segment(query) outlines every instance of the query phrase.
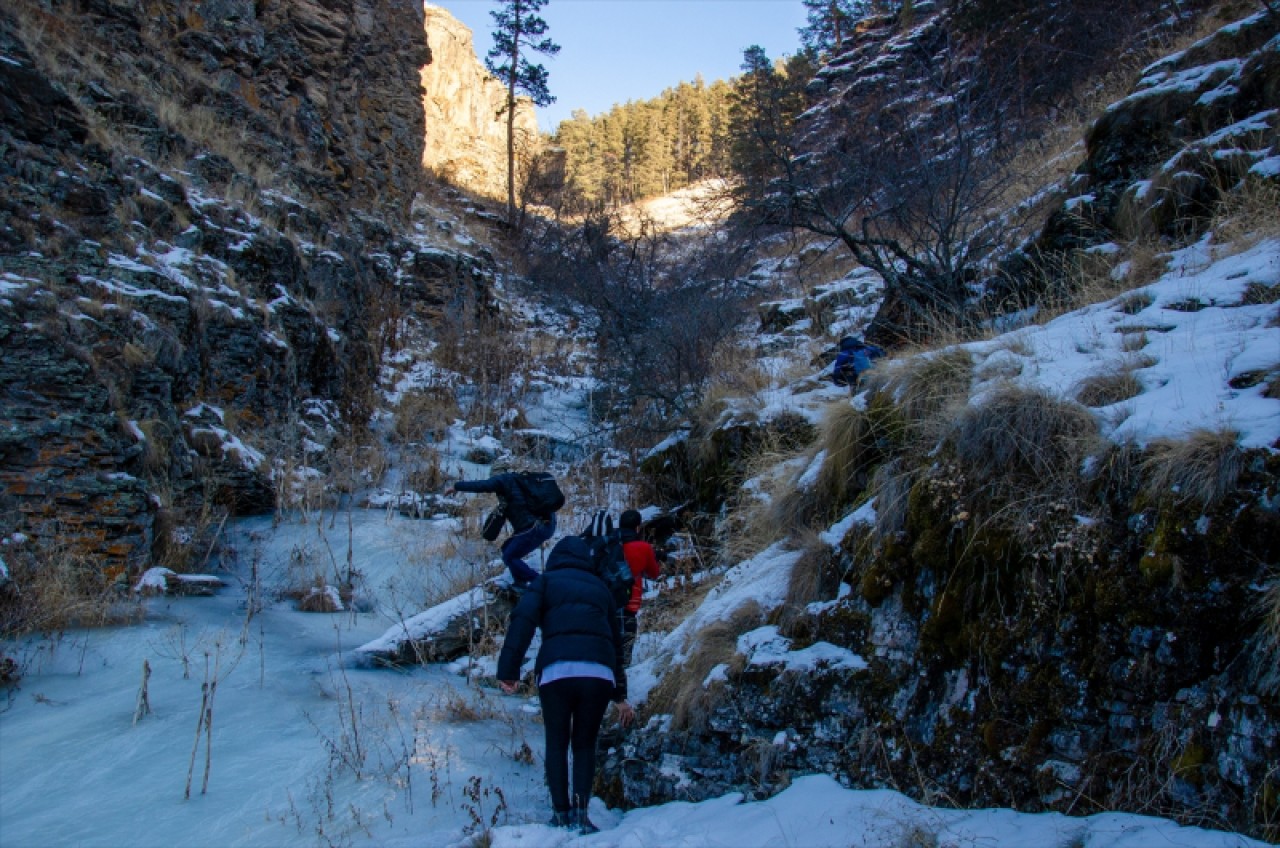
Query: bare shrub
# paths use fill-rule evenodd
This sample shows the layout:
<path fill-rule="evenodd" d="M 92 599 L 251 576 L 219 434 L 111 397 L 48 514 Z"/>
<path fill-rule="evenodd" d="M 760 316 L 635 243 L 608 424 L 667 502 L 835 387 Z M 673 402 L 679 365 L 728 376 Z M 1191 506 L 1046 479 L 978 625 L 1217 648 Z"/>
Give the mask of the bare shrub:
<path fill-rule="evenodd" d="M 420 492 L 439 491 L 449 479 L 441 462 L 441 456 L 435 449 L 425 451 L 421 456 L 405 457 L 402 478 L 405 486 L 409 491 Z"/>
<path fill-rule="evenodd" d="M 727 344 L 716 347 L 712 353 L 710 372 L 703 395 L 712 397 L 759 398 L 761 394 L 770 388 L 773 382 L 770 375 L 760 367 L 759 358 L 749 346 Z M 758 400 L 758 406 L 763 407 L 763 402 Z"/>
<path fill-rule="evenodd" d="M 996 389 L 979 404 L 967 407 L 958 418 L 949 437 L 957 456 L 976 480 L 1033 483 L 1042 488 L 1057 482 L 1071 488 L 1082 469 L 1083 460 L 1100 445 L 1099 427 L 1092 414 L 1078 404 L 1063 400 L 1043 390 L 1009 385 Z"/>
<path fill-rule="evenodd" d="M 1208 508 L 1219 502 L 1235 488 L 1242 468 L 1242 453 L 1237 432 L 1226 428 L 1218 430 L 1198 429 L 1183 439 L 1166 438 L 1153 441 L 1142 466 L 1146 492 L 1156 500 L 1170 495 L 1179 503 L 1193 503 Z"/>

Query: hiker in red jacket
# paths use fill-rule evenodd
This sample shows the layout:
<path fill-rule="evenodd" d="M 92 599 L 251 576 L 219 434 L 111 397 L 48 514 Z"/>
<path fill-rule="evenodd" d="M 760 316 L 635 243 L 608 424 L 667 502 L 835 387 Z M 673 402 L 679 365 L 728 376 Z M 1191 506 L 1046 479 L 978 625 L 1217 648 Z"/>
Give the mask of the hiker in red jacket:
<path fill-rule="evenodd" d="M 644 579 L 656 580 L 660 575 L 659 563 L 653 545 L 639 538 L 639 529 L 642 523 L 641 513 L 630 508 L 622 513 L 619 520 L 620 534 L 625 557 L 634 577 L 631 597 L 622 610 L 623 651 L 625 665 L 631 665 L 634 643 L 638 630 L 638 614 L 641 604 Z"/>

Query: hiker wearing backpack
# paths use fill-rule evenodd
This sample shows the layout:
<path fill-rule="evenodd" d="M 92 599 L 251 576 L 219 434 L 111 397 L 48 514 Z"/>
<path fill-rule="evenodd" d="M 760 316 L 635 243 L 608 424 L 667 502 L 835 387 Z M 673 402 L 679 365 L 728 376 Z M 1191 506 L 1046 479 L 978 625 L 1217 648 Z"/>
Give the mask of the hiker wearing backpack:
<path fill-rule="evenodd" d="M 537 549 L 554 535 L 556 528 L 556 511 L 564 505 L 564 497 L 552 476 L 545 472 L 524 472 L 512 470 L 508 463 L 501 461 L 493 463 L 490 476 L 487 480 L 457 481 L 446 493 L 492 493 L 498 496 L 501 513 L 512 528 L 512 534 L 501 544 L 501 558 L 511 573 L 514 589 L 522 592 L 539 574 L 524 560 L 525 556 Z"/>
<path fill-rule="evenodd" d="M 851 390 L 856 391 L 861 374 L 870 368 L 873 360 L 885 356 L 885 352 L 882 348 L 868 343 L 859 337 L 847 336 L 840 340 L 837 355 L 832 367 L 831 378 L 836 386 L 849 386 Z"/>
<path fill-rule="evenodd" d="M 591 550 L 596 573 L 610 589 L 622 628 L 625 666 L 631 664 L 634 642 L 638 629 L 638 615 L 643 593 L 643 578 L 657 579 L 660 569 L 657 556 L 651 544 L 639 538 L 642 516 L 638 511 L 631 509 L 621 513 L 618 530 L 614 531 L 612 519 L 606 510 L 597 511 L 582 535 Z"/>
<path fill-rule="evenodd" d="M 545 742 L 545 773 L 553 808 L 552 826 L 572 828 L 583 835 L 599 830 L 586 816 L 595 774 L 597 738 L 610 701 L 617 705 L 619 723 L 625 726 L 634 721 L 634 710 L 628 702 L 620 623 L 611 593 L 595 572 L 595 561 L 587 538 L 568 535 L 557 543 L 548 557 L 544 573 L 529 586 L 513 610 L 498 662 L 496 677 L 504 693 L 515 694 L 526 652 L 536 631 L 541 630 L 541 644 L 535 660 L 534 674 L 543 715 Z M 572 749 L 572 771 L 568 760 Z"/>

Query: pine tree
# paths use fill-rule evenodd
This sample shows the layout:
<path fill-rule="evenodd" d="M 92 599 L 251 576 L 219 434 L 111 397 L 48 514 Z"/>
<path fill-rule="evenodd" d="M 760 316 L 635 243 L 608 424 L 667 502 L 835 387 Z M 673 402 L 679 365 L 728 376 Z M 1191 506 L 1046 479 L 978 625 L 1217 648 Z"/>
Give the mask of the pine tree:
<path fill-rule="evenodd" d="M 807 13 L 808 24 L 799 30 L 802 46 L 818 55 L 829 56 L 838 53 L 844 39 L 852 34 L 854 23 L 869 12 L 871 4 L 868 0 L 803 0 Z"/>
<path fill-rule="evenodd" d="M 793 154 L 791 146 L 791 129 L 794 118 L 804 107 L 803 87 L 811 75 L 811 67 L 805 54 L 799 54 L 787 63 L 774 66 L 761 46 L 753 46 L 744 51 L 743 74 L 736 82 L 729 111 L 730 136 L 729 159 L 733 173 L 739 178 L 739 190 L 744 198 L 763 198 L 771 180 L 780 174 Z"/>
<path fill-rule="evenodd" d="M 548 73 L 544 66 L 531 63 L 526 56 L 529 51 L 549 56 L 555 56 L 561 48 L 545 35 L 548 27 L 544 19 L 537 14 L 548 0 L 494 0 L 500 7 L 490 13 L 496 25 L 493 34 L 494 46 L 487 55 L 485 63 L 488 70 L 506 86 L 507 97 L 504 109 L 507 119 L 508 198 L 507 219 L 509 224 L 515 224 L 515 108 L 518 95 L 527 95 L 535 106 L 545 106 L 555 101 L 548 88 Z"/>

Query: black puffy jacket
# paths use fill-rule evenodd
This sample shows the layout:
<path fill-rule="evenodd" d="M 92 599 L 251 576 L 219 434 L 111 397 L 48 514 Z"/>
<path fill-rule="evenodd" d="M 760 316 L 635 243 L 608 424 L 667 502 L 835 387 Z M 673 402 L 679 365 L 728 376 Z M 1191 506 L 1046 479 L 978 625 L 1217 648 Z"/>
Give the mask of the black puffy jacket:
<path fill-rule="evenodd" d="M 495 475 L 485 480 L 461 481 L 454 484 L 456 491 L 476 493 L 492 493 L 497 495 L 504 506 L 504 513 L 515 533 L 521 532 L 529 528 L 539 518 L 531 511 L 523 490 L 517 480 L 517 472 L 509 472 Z"/>
<path fill-rule="evenodd" d="M 542 640 L 535 664 L 535 680 L 550 663 L 564 660 L 596 662 L 614 670 L 615 686 L 612 701 L 626 700 L 627 686 L 623 662 L 621 624 L 609 589 L 594 572 L 588 545 L 580 536 L 568 536 L 558 542 L 549 555 L 544 573 L 531 583 L 513 611 L 498 663 L 497 676 L 498 680 L 518 680 L 525 654 L 537 629 L 542 630 Z"/>

